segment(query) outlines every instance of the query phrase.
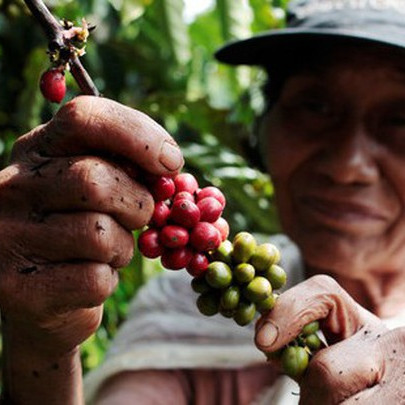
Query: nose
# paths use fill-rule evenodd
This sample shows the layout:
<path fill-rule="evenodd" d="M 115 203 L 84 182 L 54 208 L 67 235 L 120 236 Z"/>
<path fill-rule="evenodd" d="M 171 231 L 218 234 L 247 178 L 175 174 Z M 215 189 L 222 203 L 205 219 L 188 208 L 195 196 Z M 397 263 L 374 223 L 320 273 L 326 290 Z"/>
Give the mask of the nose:
<path fill-rule="evenodd" d="M 330 135 L 326 135 L 325 143 L 325 147 L 321 156 L 318 169 L 321 173 L 337 184 L 351 184 L 362 185 L 370 184 L 377 180 L 379 175 L 379 170 L 375 155 L 376 148 L 372 139 L 369 135 L 366 128 L 360 124 L 341 127 L 341 129 Z"/>

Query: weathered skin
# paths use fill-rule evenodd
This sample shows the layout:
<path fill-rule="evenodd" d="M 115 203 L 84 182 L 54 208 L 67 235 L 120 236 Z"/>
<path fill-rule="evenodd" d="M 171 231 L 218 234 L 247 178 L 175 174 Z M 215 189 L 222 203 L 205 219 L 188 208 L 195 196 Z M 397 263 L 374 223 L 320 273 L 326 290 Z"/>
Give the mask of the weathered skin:
<path fill-rule="evenodd" d="M 153 199 L 146 189 L 127 174 L 131 167 L 147 168 L 149 172 L 158 175 L 174 175 L 181 169 L 183 162 L 182 155 L 172 138 L 159 126 L 145 115 L 107 99 L 88 97 L 79 97 L 65 105 L 51 121 L 20 138 L 15 145 L 10 166 L 0 172 L 0 307 L 2 312 L 4 347 L 4 377 L 6 394 L 11 402 L 28 404 L 46 400 L 47 404 L 82 403 L 81 374 L 78 345 L 93 333 L 100 323 L 103 303 L 116 287 L 118 279 L 117 269 L 127 264 L 132 256 L 134 243 L 131 230 L 142 227 L 149 221 L 153 208 Z"/>
<path fill-rule="evenodd" d="M 336 343 L 317 353 L 310 362 L 307 372 L 299 380 L 301 387 L 300 403 L 312 405 L 329 404 L 381 404 L 386 402 L 401 403 L 405 402 L 405 360 L 403 354 L 405 350 L 405 327 L 389 331 L 378 318 L 357 304 L 330 276 L 317 275 L 290 289 L 279 297 L 277 304 L 268 316 L 262 318 L 257 325 L 256 343 L 259 349 L 265 352 L 272 352 L 279 349 L 289 342 L 292 336 L 297 336 L 304 325 L 314 320 L 322 319 L 321 326 L 330 343 Z"/>

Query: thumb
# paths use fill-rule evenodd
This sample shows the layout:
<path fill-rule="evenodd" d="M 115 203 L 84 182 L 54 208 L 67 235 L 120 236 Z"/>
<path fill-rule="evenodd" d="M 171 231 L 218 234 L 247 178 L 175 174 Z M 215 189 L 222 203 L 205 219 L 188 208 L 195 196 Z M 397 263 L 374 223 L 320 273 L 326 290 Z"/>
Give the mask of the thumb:
<path fill-rule="evenodd" d="M 131 162 L 156 175 L 173 174 L 180 170 L 184 162 L 181 152 L 173 138 L 158 124 L 148 116 L 138 111 L 111 100 L 104 98 L 89 96 L 80 96 L 65 104 L 58 112 L 52 120 L 18 140 L 13 152 L 13 159 L 17 159 L 23 155 L 34 152 L 42 156 L 53 157 L 79 155 L 95 153 L 124 157 Z"/>
<path fill-rule="evenodd" d="M 297 337 L 305 325 L 316 320 L 320 320 L 321 328 L 325 335 L 331 343 L 339 341 L 353 335 L 365 324 L 371 325 L 380 323 L 379 319 L 356 303 L 351 297 L 333 278 L 323 275 L 317 275 L 297 285 L 280 295 L 274 308 L 259 320 L 256 326 L 255 344 L 264 353 L 276 351 Z"/>

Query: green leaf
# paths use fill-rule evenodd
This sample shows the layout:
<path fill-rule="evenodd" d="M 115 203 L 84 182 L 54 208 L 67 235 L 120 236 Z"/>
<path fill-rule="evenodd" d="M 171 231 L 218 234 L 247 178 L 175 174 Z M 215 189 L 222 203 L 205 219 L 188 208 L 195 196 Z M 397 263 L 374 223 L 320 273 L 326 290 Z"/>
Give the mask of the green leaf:
<path fill-rule="evenodd" d="M 146 6 L 150 5 L 154 0 L 109 0 L 110 4 L 114 7 L 114 9 L 120 13 L 122 23 L 125 25 L 131 24 L 134 21 L 143 15 Z"/>
<path fill-rule="evenodd" d="M 220 20 L 223 40 L 226 41 L 243 38 L 249 36 L 251 32 L 249 26 L 250 22 L 249 13 L 249 9 L 242 0 L 217 0 L 216 2 Z"/>
<path fill-rule="evenodd" d="M 190 60 L 190 46 L 187 26 L 182 17 L 183 13 L 184 4 L 183 0 L 155 0 L 153 4 L 148 9 L 148 18 L 144 21 L 149 23 L 147 27 L 144 26 L 144 30 L 150 35 L 149 39 L 153 41 L 156 48 L 169 57 L 171 61 L 177 64 L 184 65 Z"/>
<path fill-rule="evenodd" d="M 162 13 L 162 29 L 168 36 L 172 53 L 176 62 L 183 65 L 189 62 L 191 56 L 188 32 L 188 28 L 182 17 L 183 16 L 184 0 L 155 0 L 161 5 Z"/>
<path fill-rule="evenodd" d="M 285 22 L 285 14 L 286 0 L 277 0 L 273 1 L 265 0 L 249 0 L 250 5 L 253 13 L 252 30 L 255 32 L 260 32 L 271 29 L 278 28 L 284 26 Z"/>
<path fill-rule="evenodd" d="M 40 118 L 40 112 L 45 102 L 44 99 L 39 90 L 39 80 L 42 72 L 48 68 L 49 64 L 44 49 L 40 48 L 34 48 L 27 58 L 25 67 L 23 72 L 24 74 L 25 85 L 23 90 L 20 94 L 16 115 L 21 132 L 25 132 L 41 123 Z"/>

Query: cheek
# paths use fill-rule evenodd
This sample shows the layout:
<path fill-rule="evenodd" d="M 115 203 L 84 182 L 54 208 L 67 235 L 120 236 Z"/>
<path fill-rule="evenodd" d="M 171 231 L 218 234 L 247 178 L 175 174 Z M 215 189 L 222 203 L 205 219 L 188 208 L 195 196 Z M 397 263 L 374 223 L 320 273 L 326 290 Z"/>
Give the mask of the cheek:
<path fill-rule="evenodd" d="M 297 177 L 302 177 L 302 168 L 314 152 L 315 147 L 306 145 L 291 139 L 291 137 L 286 132 L 274 130 L 269 135 L 267 139 L 267 167 L 273 183 L 275 191 L 275 198 L 280 221 L 285 233 L 290 236 L 297 223 L 296 214 L 293 205 L 294 196 L 297 186 L 301 186 L 303 182 L 297 181 Z"/>

